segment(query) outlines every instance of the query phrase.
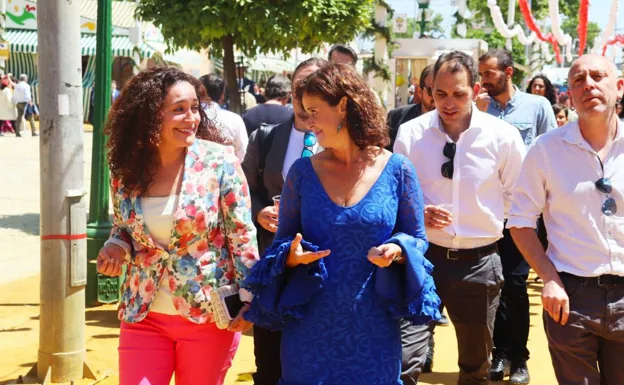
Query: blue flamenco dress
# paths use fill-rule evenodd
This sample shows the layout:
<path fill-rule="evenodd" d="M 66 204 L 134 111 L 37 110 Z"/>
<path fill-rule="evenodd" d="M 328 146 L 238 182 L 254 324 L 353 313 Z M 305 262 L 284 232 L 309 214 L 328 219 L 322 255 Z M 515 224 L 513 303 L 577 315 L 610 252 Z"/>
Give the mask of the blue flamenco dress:
<path fill-rule="evenodd" d="M 416 173 L 408 159 L 393 153 L 378 179 L 361 201 L 349 207 L 339 206 L 330 199 L 313 168 L 310 158 L 298 159 L 290 169 L 281 197 L 278 230 L 273 244 L 253 268 L 246 282 L 255 296 L 246 318 L 260 326 L 283 330 L 281 347 L 282 385 L 400 385 L 401 347 L 399 319 L 406 318 L 419 325 L 439 319 L 439 302 L 431 275 L 432 265 L 423 257 L 428 245 L 425 234 L 422 195 Z M 329 249 L 332 253 L 325 258 L 307 265 L 287 269 L 285 262 L 292 239 L 298 232 L 303 234 L 303 248 L 314 251 Z M 394 263 L 385 269 L 375 266 L 367 259 L 368 249 L 386 243 L 397 243 L 407 260 L 405 264 Z"/>

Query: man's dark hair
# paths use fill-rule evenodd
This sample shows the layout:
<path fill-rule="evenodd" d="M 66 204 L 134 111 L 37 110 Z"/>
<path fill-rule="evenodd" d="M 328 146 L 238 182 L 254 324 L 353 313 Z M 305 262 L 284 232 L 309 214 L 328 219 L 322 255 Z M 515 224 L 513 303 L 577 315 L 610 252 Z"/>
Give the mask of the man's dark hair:
<path fill-rule="evenodd" d="M 330 50 L 328 56 L 328 60 L 332 61 L 331 60 L 331 57 L 334 52 L 337 52 L 351 56 L 352 60 L 351 64 L 355 66 L 358 60 L 358 57 L 355 51 L 350 47 L 346 45 L 340 44 L 335 44 Z"/>
<path fill-rule="evenodd" d="M 514 65 L 512 56 L 510 52 L 505 49 L 492 49 L 483 55 L 479 58 L 479 62 L 483 62 L 493 58 L 497 59 L 499 70 L 503 70 Z"/>
<path fill-rule="evenodd" d="M 328 64 L 328 61 L 325 59 L 316 57 L 312 57 L 312 58 L 307 59 L 298 64 L 294 71 L 292 75 L 292 79 L 296 78 L 297 74 L 302 70 L 310 66 L 314 65 L 318 67 L 322 67 Z"/>
<path fill-rule="evenodd" d="M 568 118 L 568 108 L 564 106 L 559 104 L 552 105 L 554 114 L 557 115 L 559 112 L 564 111 L 566 118 Z"/>
<path fill-rule="evenodd" d="M 431 65 L 428 65 L 422 70 L 419 81 L 419 85 L 421 89 L 424 89 L 426 85 L 425 84 L 425 80 L 429 75 L 433 69 L 434 65 L 433 64 L 429 64 Z"/>
<path fill-rule="evenodd" d="M 440 56 L 437 60 L 434 66 L 433 72 L 434 80 L 440 70 L 445 64 L 448 65 L 448 71 L 452 73 L 463 71 L 467 72 L 470 86 L 474 86 L 477 78 L 477 71 L 474 59 L 469 55 L 460 51 L 453 50 Z"/>
<path fill-rule="evenodd" d="M 225 83 L 223 79 L 217 75 L 213 73 L 206 75 L 204 75 L 199 79 L 204 86 L 206 90 L 208 95 L 212 100 L 214 102 L 218 102 L 220 99 L 225 89 Z"/>
<path fill-rule="evenodd" d="M 291 81 L 286 76 L 282 75 L 272 75 L 268 80 L 266 84 L 265 94 L 266 100 L 276 100 L 283 99 L 287 97 L 291 91 Z"/>

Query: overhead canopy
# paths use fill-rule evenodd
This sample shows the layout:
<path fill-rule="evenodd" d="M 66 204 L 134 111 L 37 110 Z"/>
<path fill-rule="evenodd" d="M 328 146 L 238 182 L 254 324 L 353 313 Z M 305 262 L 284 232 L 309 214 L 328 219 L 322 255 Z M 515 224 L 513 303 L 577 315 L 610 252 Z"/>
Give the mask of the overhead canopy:
<path fill-rule="evenodd" d="M 8 30 L 6 34 L 6 39 L 10 44 L 11 52 L 32 53 L 38 53 L 38 39 L 36 30 Z M 121 56 L 132 57 L 134 53 L 135 47 L 127 36 L 112 36 L 112 52 L 113 56 Z M 84 56 L 95 56 L 96 52 L 96 36 L 84 34 L 81 38 L 81 54 Z M 151 57 L 155 50 L 143 42 L 140 48 L 141 57 Z"/>

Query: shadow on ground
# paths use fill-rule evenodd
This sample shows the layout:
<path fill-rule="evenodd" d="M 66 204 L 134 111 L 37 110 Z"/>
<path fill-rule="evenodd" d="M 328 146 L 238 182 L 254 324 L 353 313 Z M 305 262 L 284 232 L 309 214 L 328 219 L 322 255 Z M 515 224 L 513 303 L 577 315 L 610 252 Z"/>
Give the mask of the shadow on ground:
<path fill-rule="evenodd" d="M 94 326 L 110 328 L 119 328 L 120 322 L 117 317 L 117 309 L 111 309 L 109 310 L 90 310 L 86 312 L 86 324 L 89 326 Z"/>
<path fill-rule="evenodd" d="M 28 214 L 14 215 L 4 216 L 0 216 L 0 228 L 7 229 L 12 229 L 19 230 L 25 233 L 32 235 L 40 235 L 40 214 L 36 213 L 26 213 Z"/>

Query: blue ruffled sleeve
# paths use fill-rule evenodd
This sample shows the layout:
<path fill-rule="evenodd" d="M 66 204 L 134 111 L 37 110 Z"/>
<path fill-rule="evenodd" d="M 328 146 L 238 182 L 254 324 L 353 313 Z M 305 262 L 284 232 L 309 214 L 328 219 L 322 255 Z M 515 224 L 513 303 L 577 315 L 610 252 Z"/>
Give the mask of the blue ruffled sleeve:
<path fill-rule="evenodd" d="M 286 268 L 286 261 L 292 241 L 297 233 L 301 232 L 301 198 L 299 189 L 301 170 L 304 159 L 300 159 L 294 163 L 289 172 L 282 192 L 280 204 L 278 229 L 272 244 L 264 253 L 260 260 L 253 266 L 249 275 L 245 281 L 246 286 L 254 295 L 251 307 L 245 315 L 247 320 L 259 326 L 273 330 L 282 329 L 290 321 L 303 318 L 305 305 L 313 294 L 321 289 L 323 281 L 327 280 L 327 273 L 323 261 L 319 260 L 307 265 L 300 265 L 293 268 Z M 302 239 L 301 245 L 304 249 L 310 251 L 318 252 L 318 247 Z"/>
<path fill-rule="evenodd" d="M 415 324 L 423 324 L 440 319 L 440 300 L 437 294 L 432 276 L 433 266 L 424 256 L 428 246 L 424 222 L 424 205 L 422 193 L 416 172 L 407 158 L 401 156 L 401 177 L 398 190 L 399 198 L 399 205 L 394 235 L 384 243 L 394 243 L 401 247 L 405 261 L 403 265 L 394 263 L 385 269 L 376 269 L 375 290 L 378 296 L 395 318 L 404 318 Z"/>

